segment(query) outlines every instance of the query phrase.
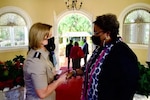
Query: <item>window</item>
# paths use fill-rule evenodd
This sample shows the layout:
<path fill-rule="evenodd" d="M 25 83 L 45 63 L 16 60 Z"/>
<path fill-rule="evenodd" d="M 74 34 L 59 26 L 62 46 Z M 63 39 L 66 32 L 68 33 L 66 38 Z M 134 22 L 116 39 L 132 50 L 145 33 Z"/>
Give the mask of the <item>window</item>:
<path fill-rule="evenodd" d="M 137 44 L 148 45 L 149 41 L 150 29 L 150 11 L 149 11 L 145 9 L 138 9 L 140 8 L 132 10 L 128 13 L 127 13 L 124 19 L 123 24 L 123 37 L 124 41 L 130 44 Z"/>
<path fill-rule="evenodd" d="M 22 46 L 26 46 L 28 45 L 27 38 L 28 38 L 27 33 L 28 35 L 27 31 L 27 28 L 25 20 L 19 15 L 15 13 L 7 13 L 0 15 L 0 47 L 11 47 Z"/>
<path fill-rule="evenodd" d="M 0 50 L 9 50 L 14 49 L 18 50 L 18 48 L 21 49 L 28 48 L 28 32 L 32 22 L 30 16 L 23 10 L 17 7 L 11 6 L 6 6 L 1 8 L 0 9 Z"/>

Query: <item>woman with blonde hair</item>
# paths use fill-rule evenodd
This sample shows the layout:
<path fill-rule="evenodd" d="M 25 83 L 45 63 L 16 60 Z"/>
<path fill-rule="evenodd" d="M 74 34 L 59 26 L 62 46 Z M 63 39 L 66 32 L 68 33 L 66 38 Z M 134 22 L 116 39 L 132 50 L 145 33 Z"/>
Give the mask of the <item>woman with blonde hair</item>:
<path fill-rule="evenodd" d="M 66 74 L 62 75 L 56 80 L 54 80 L 55 74 L 56 76 L 55 70 L 52 63 L 49 59 L 49 53 L 47 49 L 45 47 L 46 44 L 47 46 L 48 40 L 52 35 L 51 30 L 52 26 L 47 24 L 41 23 L 35 23 L 31 28 L 29 32 L 29 45 L 30 49 L 28 52 L 28 54 L 26 59 L 24 63 L 24 70 L 23 68 L 24 74 L 24 78 L 26 90 L 26 100 L 55 100 L 55 90 L 61 83 L 65 82 L 66 78 Z"/>

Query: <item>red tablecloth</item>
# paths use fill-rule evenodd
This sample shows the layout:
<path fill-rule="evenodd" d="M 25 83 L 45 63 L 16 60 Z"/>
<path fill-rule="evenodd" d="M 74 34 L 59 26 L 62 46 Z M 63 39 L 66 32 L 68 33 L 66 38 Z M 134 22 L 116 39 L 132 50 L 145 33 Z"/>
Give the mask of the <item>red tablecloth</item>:
<path fill-rule="evenodd" d="M 78 77 L 73 77 L 70 79 L 65 83 L 60 85 L 56 90 L 56 100 L 80 100 L 81 95 L 82 85 L 83 80 L 81 76 L 76 76 Z"/>

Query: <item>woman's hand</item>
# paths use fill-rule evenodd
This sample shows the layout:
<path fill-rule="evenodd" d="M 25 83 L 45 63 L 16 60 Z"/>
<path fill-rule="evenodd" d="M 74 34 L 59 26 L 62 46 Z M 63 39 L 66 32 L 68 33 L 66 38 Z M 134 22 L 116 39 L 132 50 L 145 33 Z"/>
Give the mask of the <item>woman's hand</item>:
<path fill-rule="evenodd" d="M 82 76 L 83 74 L 83 70 L 81 69 L 76 69 L 76 74 Z"/>
<path fill-rule="evenodd" d="M 82 76 L 83 74 L 83 73 L 82 69 L 77 69 L 75 70 L 74 70 L 70 72 L 67 73 L 67 77 L 66 78 L 68 79 L 72 77 L 73 76 Z"/>
<path fill-rule="evenodd" d="M 74 77 L 74 72 L 72 71 L 70 72 L 68 72 L 66 78 L 66 79 L 70 79 L 73 75 Z"/>
<path fill-rule="evenodd" d="M 65 73 L 59 76 L 61 77 L 57 78 L 59 79 L 55 81 L 58 81 L 59 83 L 60 84 L 67 82 L 66 81 L 67 73 Z"/>

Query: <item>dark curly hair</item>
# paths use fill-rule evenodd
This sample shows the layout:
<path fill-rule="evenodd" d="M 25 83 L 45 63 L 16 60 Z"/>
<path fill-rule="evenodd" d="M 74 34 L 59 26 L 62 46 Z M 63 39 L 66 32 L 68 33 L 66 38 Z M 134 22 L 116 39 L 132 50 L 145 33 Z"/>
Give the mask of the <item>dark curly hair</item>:
<path fill-rule="evenodd" d="M 109 13 L 108 14 L 100 15 L 102 16 L 97 16 L 96 21 L 92 22 L 99 27 L 105 32 L 110 32 L 110 36 L 114 42 L 117 38 L 117 35 L 119 35 L 119 23 L 117 19 L 116 15 Z"/>

